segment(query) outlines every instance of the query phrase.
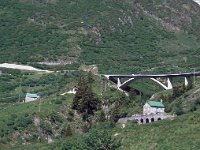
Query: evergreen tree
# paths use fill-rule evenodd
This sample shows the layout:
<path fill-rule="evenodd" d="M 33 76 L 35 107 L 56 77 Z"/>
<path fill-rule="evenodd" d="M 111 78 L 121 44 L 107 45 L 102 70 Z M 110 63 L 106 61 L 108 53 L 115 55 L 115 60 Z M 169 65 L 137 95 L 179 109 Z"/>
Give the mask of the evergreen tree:
<path fill-rule="evenodd" d="M 82 103 L 80 103 L 82 100 L 84 94 L 87 88 L 86 86 L 86 82 L 84 78 L 80 78 L 78 84 L 76 93 L 72 103 L 72 109 L 74 109 L 78 111 L 80 111 L 81 107 L 80 104 Z"/>
<path fill-rule="evenodd" d="M 77 111 L 82 114 L 82 119 L 89 122 L 90 121 L 90 117 L 94 115 L 94 111 L 97 111 L 99 107 L 100 102 L 97 97 L 96 98 L 93 92 L 92 93 L 91 85 L 90 87 L 84 78 L 80 78 L 78 85 L 77 93 L 75 95 L 74 100 L 73 98 L 72 109 L 78 110 Z"/>

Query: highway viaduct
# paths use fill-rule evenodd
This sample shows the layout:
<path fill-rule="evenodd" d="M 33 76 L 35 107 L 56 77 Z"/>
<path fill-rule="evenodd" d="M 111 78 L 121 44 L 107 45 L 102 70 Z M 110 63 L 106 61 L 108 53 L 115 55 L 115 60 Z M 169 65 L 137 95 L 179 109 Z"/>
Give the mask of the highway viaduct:
<path fill-rule="evenodd" d="M 144 79 L 146 78 L 151 80 L 155 82 L 161 86 L 166 90 L 174 89 L 173 88 L 173 78 L 178 77 L 183 77 L 185 81 L 184 82 L 186 83 L 184 83 L 186 87 L 190 85 L 192 81 L 191 78 L 198 76 L 200 76 L 200 72 L 193 72 L 191 73 L 186 73 L 168 74 L 155 74 L 157 75 L 151 74 L 147 75 L 139 74 L 121 75 L 104 75 L 107 79 L 115 84 L 119 90 L 125 91 L 124 89 L 132 82 L 136 81 L 134 80 Z M 167 84 L 160 80 L 161 78 L 165 78 L 167 82 Z"/>

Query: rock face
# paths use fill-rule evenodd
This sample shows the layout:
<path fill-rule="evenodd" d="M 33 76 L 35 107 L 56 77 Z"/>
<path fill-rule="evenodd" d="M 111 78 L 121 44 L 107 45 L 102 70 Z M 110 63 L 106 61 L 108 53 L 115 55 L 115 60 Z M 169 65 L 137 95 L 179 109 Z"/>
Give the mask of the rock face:
<path fill-rule="evenodd" d="M 42 128 L 41 127 L 41 121 L 39 117 L 34 117 L 33 122 L 34 122 L 34 126 L 36 127 L 38 134 L 38 139 L 41 139 L 39 140 L 43 139 L 47 140 L 48 144 L 50 144 L 54 142 L 53 137 L 50 135 L 46 134 Z"/>
<path fill-rule="evenodd" d="M 139 7 L 143 10 L 144 14 L 160 23 L 161 25 L 169 31 L 176 32 L 191 30 L 197 34 L 200 32 L 198 21 L 200 18 L 200 6 L 196 4 L 200 4 L 200 0 L 195 0 L 196 3 L 190 1 L 191 2 L 189 2 L 185 0 L 179 1 L 181 0 L 171 0 L 158 2 L 155 0 L 153 0 L 147 4 L 145 1 L 146 0 L 142 0 L 137 2 L 138 7 Z"/>
<path fill-rule="evenodd" d="M 48 138 L 48 144 L 50 144 L 54 142 L 54 141 L 51 136 L 48 135 L 47 140 Z"/>
<path fill-rule="evenodd" d="M 36 117 L 34 117 L 34 122 L 33 120 L 35 127 L 39 127 L 40 125 L 40 118 Z"/>
<path fill-rule="evenodd" d="M 177 26 L 176 26 L 173 24 L 169 22 L 165 21 L 165 20 L 160 18 L 154 14 L 151 13 L 143 8 L 142 6 L 138 5 L 143 11 L 145 15 L 153 19 L 157 22 L 167 30 L 173 32 L 179 32 L 182 30 Z"/>
<path fill-rule="evenodd" d="M 87 72 L 90 72 L 96 75 L 98 75 L 98 67 L 95 65 L 87 65 L 89 66 L 85 65 L 81 67 L 80 66 L 80 70 Z"/>

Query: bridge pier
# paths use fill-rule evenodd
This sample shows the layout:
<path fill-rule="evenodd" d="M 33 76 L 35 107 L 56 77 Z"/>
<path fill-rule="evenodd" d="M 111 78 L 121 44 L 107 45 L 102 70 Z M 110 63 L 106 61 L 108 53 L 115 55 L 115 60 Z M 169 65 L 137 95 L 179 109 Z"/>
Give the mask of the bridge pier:
<path fill-rule="evenodd" d="M 120 88 L 122 84 L 121 83 L 120 78 L 117 78 L 117 84 L 118 90 Z"/>
<path fill-rule="evenodd" d="M 191 77 L 185 77 L 185 87 L 187 87 L 191 85 L 192 83 Z"/>
<path fill-rule="evenodd" d="M 167 87 L 168 91 L 169 89 L 173 89 L 173 85 L 172 78 L 167 78 Z"/>

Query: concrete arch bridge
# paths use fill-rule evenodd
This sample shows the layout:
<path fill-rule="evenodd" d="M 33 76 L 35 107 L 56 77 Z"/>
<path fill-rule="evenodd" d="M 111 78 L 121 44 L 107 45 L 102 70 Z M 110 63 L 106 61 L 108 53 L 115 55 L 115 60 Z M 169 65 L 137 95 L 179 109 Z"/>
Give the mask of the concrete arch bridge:
<path fill-rule="evenodd" d="M 124 92 L 128 92 L 128 85 L 136 80 L 142 79 L 146 78 L 151 80 L 158 84 L 166 90 L 168 90 L 173 89 L 174 85 L 173 82 L 173 78 L 179 77 L 183 77 L 184 79 L 184 83 L 186 88 L 187 87 L 191 84 L 192 84 L 192 78 L 198 76 L 200 76 L 200 72 L 194 72 L 190 73 L 186 73 L 170 74 L 161 74 L 153 75 L 155 74 L 146 75 L 140 74 L 122 75 L 104 75 L 107 79 L 116 85 L 118 89 L 124 91 Z M 159 79 L 164 78 L 166 79 L 166 83 L 165 83 Z"/>

